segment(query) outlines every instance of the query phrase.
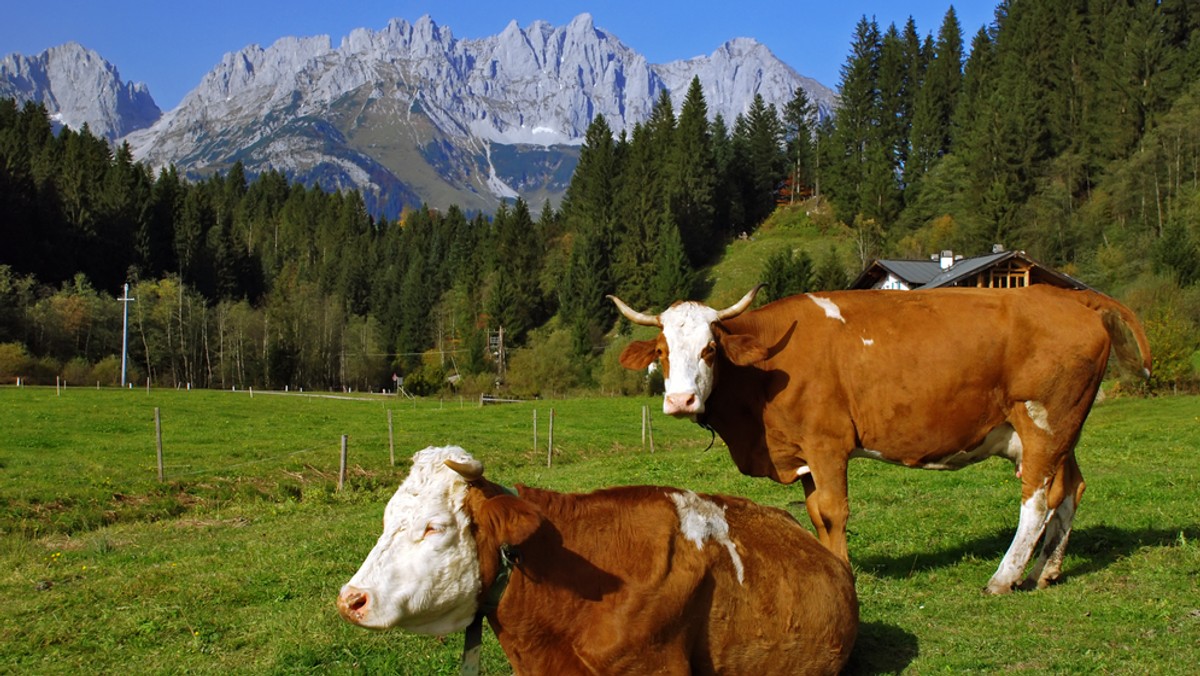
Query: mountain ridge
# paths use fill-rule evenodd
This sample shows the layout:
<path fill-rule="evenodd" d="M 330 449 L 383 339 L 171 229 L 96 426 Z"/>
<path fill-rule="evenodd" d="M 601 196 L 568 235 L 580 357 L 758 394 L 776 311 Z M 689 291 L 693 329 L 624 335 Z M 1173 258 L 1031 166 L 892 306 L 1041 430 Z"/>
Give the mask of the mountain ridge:
<path fill-rule="evenodd" d="M 424 203 L 443 208 L 453 203 L 469 210 L 491 211 L 503 200 L 520 196 L 534 206 L 560 199 L 570 179 L 587 126 L 601 113 L 617 135 L 648 119 L 661 90 L 667 90 L 678 109 L 693 77 L 699 77 L 711 116 L 722 114 L 729 123 L 758 95 L 780 108 L 802 86 L 822 114 L 828 114 L 836 102 L 832 91 L 794 71 L 753 38 L 734 38 L 708 54 L 656 65 L 599 26 L 590 14 L 580 14 L 563 27 L 536 20 L 524 29 L 513 20 L 498 35 L 462 40 L 426 15 L 411 23 L 398 17 L 379 30 L 355 28 L 335 47 L 329 35 L 281 37 L 269 46 L 251 45 L 225 54 L 175 108 L 113 140 L 129 142 L 137 159 L 158 167 L 173 165 L 196 179 L 241 162 L 249 174 L 278 170 L 293 180 L 331 190 L 360 190 L 370 211 L 393 216 L 405 207 Z"/>

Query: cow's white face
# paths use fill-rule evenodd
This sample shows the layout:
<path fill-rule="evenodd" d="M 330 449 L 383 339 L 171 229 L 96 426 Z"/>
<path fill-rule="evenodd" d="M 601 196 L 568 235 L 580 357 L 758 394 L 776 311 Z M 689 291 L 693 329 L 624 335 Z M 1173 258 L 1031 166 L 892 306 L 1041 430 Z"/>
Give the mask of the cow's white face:
<path fill-rule="evenodd" d="M 665 388 L 663 410 L 668 415 L 694 417 L 704 412 L 705 403 L 712 390 L 717 343 L 712 326 L 717 320 L 717 311 L 701 303 L 683 302 L 675 305 L 661 313 L 662 337 L 666 345 L 662 357 Z"/>
<path fill-rule="evenodd" d="M 410 473 L 390 500 L 384 514 L 383 533 L 357 572 L 342 589 L 338 601 L 339 612 L 350 622 L 369 628 L 382 629 L 396 626 L 418 633 L 441 635 L 465 629 L 476 613 L 481 586 L 479 555 L 464 506 L 468 482 L 458 473 L 444 464 L 446 459 L 472 465 L 475 460 L 459 447 L 426 448 L 417 453 Z"/>
<path fill-rule="evenodd" d="M 718 351 L 730 362 L 738 366 L 747 366 L 767 358 L 767 351 L 753 335 L 733 335 L 722 321 L 736 317 L 748 308 L 761 286 L 752 289 L 731 307 L 718 311 L 702 303 L 691 301 L 677 302 L 659 315 L 649 315 L 632 309 L 615 296 L 609 296 L 623 316 L 638 325 L 658 327 L 662 330 L 654 341 L 635 341 L 627 345 L 620 356 L 620 363 L 627 368 L 637 370 L 644 369 L 656 360 L 662 363 L 665 388 L 663 411 L 670 416 L 694 418 L 705 412 L 706 403 L 713 389 Z"/>

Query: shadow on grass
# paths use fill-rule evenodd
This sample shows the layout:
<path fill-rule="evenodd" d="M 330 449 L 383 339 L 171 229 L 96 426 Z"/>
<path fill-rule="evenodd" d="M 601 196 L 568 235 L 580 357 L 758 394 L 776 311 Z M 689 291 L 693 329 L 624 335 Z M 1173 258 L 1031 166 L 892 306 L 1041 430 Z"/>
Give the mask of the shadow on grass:
<path fill-rule="evenodd" d="M 843 671 L 844 676 L 850 676 L 901 673 L 919 655 L 918 640 L 915 635 L 899 627 L 879 622 L 865 622 L 860 625 L 859 633 L 850 659 Z"/>
<path fill-rule="evenodd" d="M 1064 578 L 1092 573 L 1101 570 L 1144 547 L 1169 547 L 1179 542 L 1180 536 L 1192 541 L 1200 539 L 1200 526 L 1147 529 L 1124 529 L 1106 525 L 1073 530 L 1067 549 L 1067 561 L 1063 570 Z M 969 557 L 985 560 L 994 559 L 997 565 L 1011 542 L 1013 530 L 1001 530 L 954 547 L 936 551 L 907 553 L 893 556 L 851 557 L 856 566 L 878 576 L 888 578 L 907 578 L 915 571 L 952 566 Z M 1034 555 L 1040 552 L 1040 544 Z"/>

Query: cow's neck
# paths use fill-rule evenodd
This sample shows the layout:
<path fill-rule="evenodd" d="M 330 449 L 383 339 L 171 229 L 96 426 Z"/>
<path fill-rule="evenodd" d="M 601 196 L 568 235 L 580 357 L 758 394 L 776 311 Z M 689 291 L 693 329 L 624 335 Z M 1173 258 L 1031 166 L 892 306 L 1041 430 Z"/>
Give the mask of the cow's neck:
<path fill-rule="evenodd" d="M 717 376 L 712 390 L 705 404 L 705 413 L 697 418 L 697 422 L 712 429 L 727 445 L 731 456 L 742 473 L 751 476 L 765 476 L 778 479 L 767 450 L 764 411 L 769 404 L 766 399 L 767 375 L 756 367 L 738 367 L 722 357 L 717 362 Z"/>

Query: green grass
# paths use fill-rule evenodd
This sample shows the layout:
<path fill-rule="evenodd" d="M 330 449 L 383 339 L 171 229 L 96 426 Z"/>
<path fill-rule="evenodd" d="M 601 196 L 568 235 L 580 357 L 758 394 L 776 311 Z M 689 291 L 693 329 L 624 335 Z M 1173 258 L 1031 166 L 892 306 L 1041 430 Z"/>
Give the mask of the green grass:
<path fill-rule="evenodd" d="M 751 288 L 762 280 L 763 265 L 777 250 L 802 251 L 808 254 L 816 267 L 829 255 L 831 247 L 836 249 L 839 257 L 857 272 L 860 262 L 852 255 L 848 232 L 844 226 L 830 224 L 821 228 L 807 214 L 808 204 L 778 208 L 768 221 L 755 231 L 750 240 L 735 239 L 727 244 L 717 264 L 703 273 L 712 289 L 705 300 L 712 307 L 725 307 L 737 301 Z"/>
<path fill-rule="evenodd" d="M 382 508 L 415 450 L 430 444 L 459 443 L 484 461 L 493 479 L 576 492 L 618 484 L 651 483 L 738 494 L 791 510 L 805 525 L 802 490 L 738 475 L 720 441 L 708 452 L 709 435 L 689 423 L 654 416 L 656 453 L 641 449 L 640 408 L 651 399 L 589 399 L 481 407 L 475 402 L 319 398 L 224 392 L 54 390 L 0 388 L 0 594 L 6 610 L 0 622 L 0 673 L 134 672 L 139 673 L 456 673 L 462 635 L 440 639 L 397 632 L 372 633 L 339 620 L 332 601 L 377 538 Z M 852 463 L 850 542 L 864 622 L 850 672 L 1192 673 L 1200 656 L 1200 397 L 1121 399 L 1096 406 L 1078 450 L 1088 487 L 1064 565 L 1065 582 L 1044 591 L 993 598 L 980 593 L 1010 541 L 1016 523 L 1018 486 L 1011 464 L 994 460 L 956 473 L 920 472 L 867 461 Z M 153 409 L 161 409 L 168 483 L 156 482 Z M 351 486 L 334 491 L 340 434 L 350 435 Z M 484 673 L 509 673 L 493 636 L 485 632 Z M 546 417 L 555 408 L 555 464 L 545 467 Z M 395 420 L 397 468 L 388 462 L 386 410 Z M 539 414 L 539 451 L 532 451 L 532 409 Z"/>

